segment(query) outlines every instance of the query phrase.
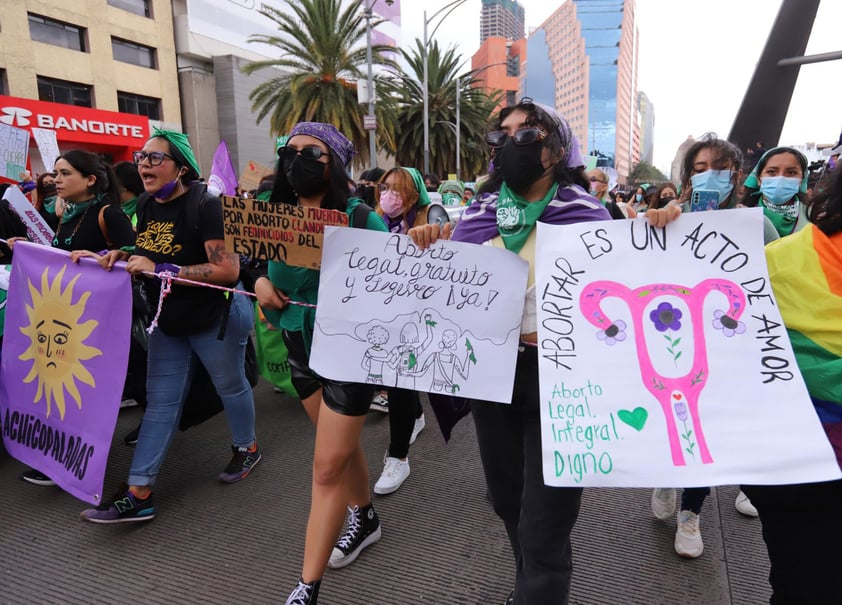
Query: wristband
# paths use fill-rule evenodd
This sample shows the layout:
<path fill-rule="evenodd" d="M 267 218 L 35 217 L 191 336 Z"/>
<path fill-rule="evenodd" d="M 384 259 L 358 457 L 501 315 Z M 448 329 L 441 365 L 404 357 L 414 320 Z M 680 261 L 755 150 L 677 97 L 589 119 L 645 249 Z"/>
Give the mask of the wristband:
<path fill-rule="evenodd" d="M 173 275 L 177 275 L 181 269 L 181 266 L 175 264 L 169 263 L 157 263 L 155 266 L 155 273 L 159 273 L 168 272 Z"/>

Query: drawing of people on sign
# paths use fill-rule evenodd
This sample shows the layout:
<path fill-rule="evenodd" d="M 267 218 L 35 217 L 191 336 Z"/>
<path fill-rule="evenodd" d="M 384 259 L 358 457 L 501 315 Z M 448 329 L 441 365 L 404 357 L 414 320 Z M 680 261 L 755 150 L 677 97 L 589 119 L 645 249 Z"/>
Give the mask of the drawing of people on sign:
<path fill-rule="evenodd" d="M 505 250 L 446 241 L 421 250 L 406 235 L 364 232 L 327 226 L 325 230 L 322 265 L 310 363 L 315 372 L 334 380 L 359 382 L 510 404 L 527 278 L 527 262 Z M 358 362 L 346 363 L 348 354 Z"/>

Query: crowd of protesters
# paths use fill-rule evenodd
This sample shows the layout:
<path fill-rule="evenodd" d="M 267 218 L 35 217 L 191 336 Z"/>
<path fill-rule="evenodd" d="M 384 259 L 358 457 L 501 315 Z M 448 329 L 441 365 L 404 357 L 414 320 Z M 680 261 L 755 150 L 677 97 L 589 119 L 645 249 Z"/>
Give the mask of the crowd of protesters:
<path fill-rule="evenodd" d="M 753 146 L 747 155 L 731 143 L 708 133 L 693 144 L 684 157 L 679 183 L 633 183 L 620 188 L 600 166 L 588 170 L 567 120 L 552 109 L 525 99 L 497 113 L 486 138 L 494 168 L 475 185 L 403 167 L 369 169 L 349 188 L 348 174 L 354 154 L 353 144 L 334 125 L 311 122 L 297 123 L 278 152 L 275 174 L 253 194 L 272 203 L 344 211 L 351 227 L 408 235 L 420 249 L 444 239 L 502 248 L 527 260 L 529 271 L 511 402 L 470 401 L 489 498 L 508 535 L 514 557 L 515 589 L 500 601 L 518 605 L 568 603 L 573 563 L 570 535 L 578 516 L 583 489 L 547 487 L 543 482 L 538 380 L 537 329 L 535 278 L 536 223 L 564 224 L 605 220 L 644 220 L 661 228 L 683 213 L 757 206 L 762 208 L 771 278 L 787 327 L 800 335 L 792 341 L 812 399 L 839 461 L 842 457 L 842 320 L 820 328 L 797 311 L 800 305 L 818 305 L 833 317 L 842 318 L 840 295 L 804 282 L 807 274 L 823 275 L 837 289 L 842 265 L 842 176 L 827 165 L 817 180 L 803 154 L 794 148 Z M 59 156 L 54 170 L 19 184 L 56 234 L 52 246 L 71 252 L 72 261 L 92 257 L 107 271 L 114 270 L 118 261 L 142 283 L 142 300 L 158 302 L 162 275 L 240 289 L 241 259 L 224 249 L 222 204 L 202 182 L 201 171 L 185 134 L 157 129 L 132 159 L 112 167 L 93 153 L 73 149 Z M 283 332 L 294 389 L 315 429 L 310 508 L 300 575 L 285 604 L 314 605 L 326 569 L 348 566 L 383 533 L 373 506 L 368 466 L 359 440 L 366 414 L 373 408 L 389 412 L 391 437 L 374 493 L 390 494 L 410 476 L 408 449 L 424 426 L 423 408 L 413 381 L 386 388 L 372 369 L 365 384 L 326 380 L 309 367 L 320 272 L 272 260 L 254 282 L 254 293 L 265 319 Z M 155 517 L 152 489 L 174 435 L 196 366 L 203 365 L 224 407 L 232 435 L 232 457 L 218 477 L 225 484 L 246 479 L 263 457 L 255 433 L 254 397 L 244 370 L 247 341 L 254 324 L 254 306 L 246 297 L 174 283 L 162 308 L 144 360 L 146 412 L 130 443 L 137 443 L 127 481 L 112 499 L 82 512 L 82 519 L 94 523 L 145 522 Z M 840 527 L 834 520 L 842 502 L 842 480 L 816 484 L 781 486 L 744 486 L 734 505 L 740 513 L 759 517 L 769 552 L 774 603 L 842 603 Z M 662 520 L 677 514 L 675 553 L 693 559 L 704 552 L 698 521 L 709 487 L 682 490 L 658 488 L 651 495 L 652 513 Z M 429 344 L 413 324 L 394 354 L 368 360 L 370 364 L 390 364 L 399 377 Z M 26 230 L 6 201 L 0 202 L 0 262 L 7 263 Z M 178 245 L 165 255 L 155 241 L 162 223 Z M 30 483 L 50 485 L 50 478 L 32 469 L 22 475 Z M 447 207 L 465 207 L 458 224 L 451 220 Z M 499 210 L 518 221 L 498 222 Z"/>

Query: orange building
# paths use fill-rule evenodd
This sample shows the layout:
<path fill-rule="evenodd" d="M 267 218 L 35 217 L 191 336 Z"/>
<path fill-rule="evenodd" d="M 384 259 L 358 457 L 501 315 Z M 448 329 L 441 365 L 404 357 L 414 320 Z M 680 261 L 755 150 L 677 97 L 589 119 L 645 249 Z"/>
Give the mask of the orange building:
<path fill-rule="evenodd" d="M 526 40 L 522 39 L 514 41 L 499 37 L 488 37 L 472 58 L 472 71 L 480 70 L 475 77 L 475 87 L 482 88 L 490 92 L 498 90 L 504 92 L 496 109 L 515 104 L 522 95 L 520 81 L 523 66 L 526 56 Z"/>

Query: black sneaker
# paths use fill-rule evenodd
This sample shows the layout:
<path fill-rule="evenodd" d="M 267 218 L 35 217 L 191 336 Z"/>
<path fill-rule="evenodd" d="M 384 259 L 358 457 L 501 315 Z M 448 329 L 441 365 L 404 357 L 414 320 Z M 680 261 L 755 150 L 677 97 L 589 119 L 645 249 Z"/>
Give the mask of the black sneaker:
<path fill-rule="evenodd" d="M 381 537 L 381 529 L 379 519 L 371 504 L 361 509 L 357 506 L 348 509 L 347 529 L 337 542 L 333 549 L 328 563 L 328 567 L 335 569 L 344 567 L 352 563 L 366 547 L 378 541 Z"/>
<path fill-rule="evenodd" d="M 218 477 L 221 482 L 228 483 L 232 483 L 245 479 L 262 458 L 259 448 L 255 442 L 252 452 L 248 448 L 232 446 L 233 455 L 231 460 L 224 470 Z"/>
<path fill-rule="evenodd" d="M 285 605 L 317 605 L 320 580 L 309 583 L 303 582 L 303 579 L 300 579 L 297 586 L 286 600 Z"/>
<path fill-rule="evenodd" d="M 43 473 L 35 469 L 30 469 L 20 474 L 20 479 L 31 484 L 42 486 L 52 486 L 56 485 L 55 481 Z"/>
<path fill-rule="evenodd" d="M 124 438 L 124 443 L 128 446 L 137 444 L 139 433 L 141 426 L 139 423 L 138 426 L 128 433 Z"/>
<path fill-rule="evenodd" d="M 84 510 L 80 516 L 81 520 L 102 524 L 109 524 L 131 522 L 140 522 L 155 519 L 153 496 L 151 492 L 146 498 L 141 499 L 132 494 L 127 485 L 122 485 L 111 501 L 105 502 L 98 507 Z"/>
<path fill-rule="evenodd" d="M 506 600 L 504 605 L 514 605 L 514 590 L 512 590 L 509 594 Z"/>

